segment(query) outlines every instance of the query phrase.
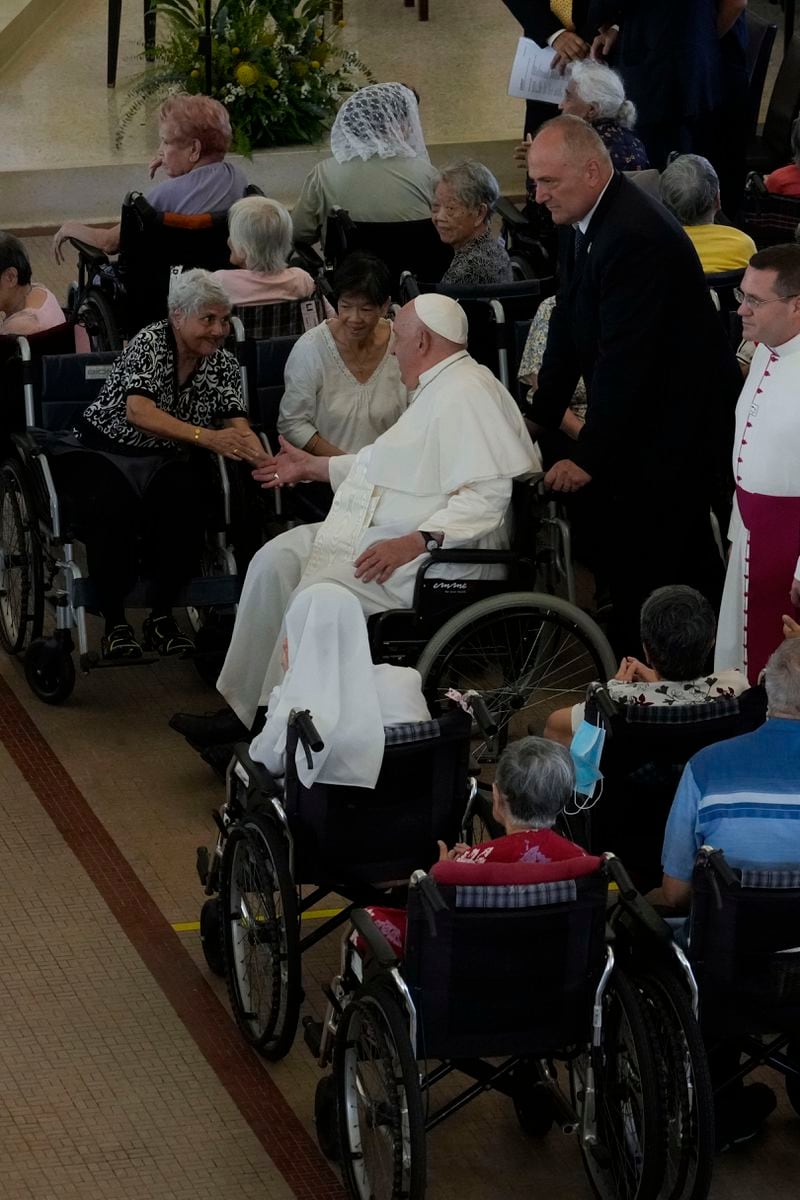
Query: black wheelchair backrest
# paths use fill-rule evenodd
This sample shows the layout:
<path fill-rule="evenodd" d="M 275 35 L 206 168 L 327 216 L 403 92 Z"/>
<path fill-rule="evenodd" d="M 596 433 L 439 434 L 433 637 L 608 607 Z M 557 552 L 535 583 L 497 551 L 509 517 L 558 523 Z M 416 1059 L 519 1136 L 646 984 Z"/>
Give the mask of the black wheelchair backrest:
<path fill-rule="evenodd" d="M 253 343 L 253 359 L 254 379 L 251 375 L 250 401 L 252 422 L 264 429 L 271 444 L 275 435 L 278 413 L 284 390 L 284 372 L 287 360 L 297 340 L 297 336 L 283 336 Z"/>
<path fill-rule="evenodd" d="M 419 1012 L 418 1052 L 424 1056 L 451 1058 L 531 1053 L 544 1056 L 588 1040 L 594 994 L 606 960 L 605 936 L 608 877 L 599 859 L 576 860 L 589 873 L 575 878 L 536 883 L 496 884 L 481 881 L 486 868 L 474 863 L 439 865 L 463 868 L 461 883 L 437 885 L 446 907 L 433 915 L 434 928 L 420 888 L 410 888 L 404 974 Z M 524 872 L 526 864 L 509 864 L 506 874 Z"/>
<path fill-rule="evenodd" d="M 418 740 L 412 727 L 406 727 L 408 740 L 386 745 L 380 774 L 374 789 L 315 784 L 308 790 L 299 781 L 295 764 L 296 732 L 290 729 L 287 742 L 285 805 L 295 841 L 298 868 L 302 881 L 319 882 L 324 879 L 369 882 L 408 878 L 414 869 L 429 866 L 438 855 L 437 838 L 452 844 L 457 839 L 468 798 L 468 774 L 470 717 L 458 708 L 421 728 L 422 737 Z"/>
<path fill-rule="evenodd" d="M 41 365 L 41 381 L 38 394 L 35 398 L 36 422 L 39 427 L 52 432 L 71 429 L 80 414 L 98 395 L 114 363 L 119 356 L 118 352 L 100 352 L 102 353 L 44 356 Z"/>
<path fill-rule="evenodd" d="M 701 1019 L 715 1035 L 784 1031 L 800 1027 L 800 866 L 794 869 L 732 870 L 719 852 L 705 846 L 699 853 L 693 877 L 693 901 L 690 922 L 690 957 L 700 990 Z"/>
<path fill-rule="evenodd" d="M 339 209 L 330 214 L 326 222 L 325 251 L 327 261 L 336 267 L 348 254 L 358 251 L 369 253 L 383 260 L 390 271 L 393 290 L 398 287 L 401 272 L 408 271 L 423 278 L 434 280 L 440 279 L 452 259 L 452 249 L 442 242 L 431 220 L 427 219 L 398 222 L 354 222 L 346 211 Z"/>

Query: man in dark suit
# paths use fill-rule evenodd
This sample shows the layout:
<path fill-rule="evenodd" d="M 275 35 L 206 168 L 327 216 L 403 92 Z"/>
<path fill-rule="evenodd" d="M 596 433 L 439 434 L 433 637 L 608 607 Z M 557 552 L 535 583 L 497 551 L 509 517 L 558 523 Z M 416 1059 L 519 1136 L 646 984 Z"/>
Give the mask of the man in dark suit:
<path fill-rule="evenodd" d="M 548 208 L 556 224 L 568 230 L 565 275 L 550 325 L 547 345 L 530 411 L 534 424 L 543 429 L 565 428 L 574 437 L 568 454 L 549 469 L 545 482 L 557 492 L 573 492 L 591 486 L 602 539 L 597 556 L 605 565 L 614 613 L 612 641 L 621 654 L 637 653 L 639 608 L 643 599 L 658 585 L 677 582 L 697 587 L 716 605 L 721 592 L 723 565 L 713 538 L 710 513 L 716 483 L 728 476 L 735 406 L 741 383 L 735 357 L 710 300 L 696 252 L 676 221 L 638 187 L 614 171 L 604 145 L 592 128 L 574 117 L 563 116 L 547 123 L 533 140 L 528 157 L 529 172 L 536 185 L 536 200 Z M 567 409 L 579 376 L 587 384 L 588 408 L 583 426 Z"/>
<path fill-rule="evenodd" d="M 551 6 L 550 0 L 502 0 L 522 26 L 523 35 L 543 47 L 550 45 L 554 52 L 555 65 L 563 68 L 570 62 L 584 58 L 589 55 L 593 38 L 597 31 L 597 25 L 591 27 L 588 22 L 590 0 L 561 0 Z M 533 133 L 542 122 L 554 116 L 554 106 L 540 101 L 528 100 L 526 104 L 525 134 Z"/>

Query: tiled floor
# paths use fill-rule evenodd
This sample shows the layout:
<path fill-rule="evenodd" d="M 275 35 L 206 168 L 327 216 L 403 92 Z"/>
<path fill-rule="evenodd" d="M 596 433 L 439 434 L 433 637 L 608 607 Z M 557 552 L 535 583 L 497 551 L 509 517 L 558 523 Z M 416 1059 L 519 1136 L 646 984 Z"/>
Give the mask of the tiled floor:
<path fill-rule="evenodd" d="M 186 662 L 79 677 L 73 700 L 60 709 L 43 706 L 28 691 L 19 662 L 0 660 L 0 1059 L 0 1194 L 4 1200 L 124 1200 L 187 1200 L 191 1197 L 332 1197 L 340 1195 L 335 1177 L 316 1152 L 311 1114 L 318 1069 L 300 1040 L 282 1063 L 268 1066 L 246 1048 L 228 1013 L 224 987 L 206 970 L 196 931 L 174 933 L 172 924 L 196 922 L 203 897 L 194 869 L 196 847 L 211 841 L 210 811 L 221 802 L 220 783 L 165 723 L 172 711 L 213 709 L 218 701 Z M 519 103 L 504 96 L 508 61 L 518 30 L 498 0 L 432 0 L 432 21 L 426 28 L 400 0 L 345 0 L 351 36 L 380 76 L 396 75 L 420 87 L 428 137 L 507 137 L 519 124 Z M 5 168 L 108 154 L 121 99 L 103 88 L 103 0 L 67 5 L 0 78 L 0 159 Z M 539 1145 L 520 1135 L 509 1102 L 485 1095 L 430 1136 L 429 1200 L 520 1200 L 539 1191 L 564 1200 L 590 1197 L 575 1141 L 555 1132 Z M 800 1125 L 783 1098 L 761 1142 L 717 1161 L 713 1200 L 789 1199 L 796 1196 Z M 321 989 L 337 965 L 337 937 L 316 947 L 304 969 L 309 1011 L 320 1011 Z M 55 267 L 43 237 L 29 241 L 35 276 L 64 297 L 73 269 Z M 141 4 L 126 4 L 120 83 L 131 76 Z M 124 153 L 144 157 L 147 141 L 134 138 Z M 771 16 L 775 10 L 760 0 L 754 6 Z"/>

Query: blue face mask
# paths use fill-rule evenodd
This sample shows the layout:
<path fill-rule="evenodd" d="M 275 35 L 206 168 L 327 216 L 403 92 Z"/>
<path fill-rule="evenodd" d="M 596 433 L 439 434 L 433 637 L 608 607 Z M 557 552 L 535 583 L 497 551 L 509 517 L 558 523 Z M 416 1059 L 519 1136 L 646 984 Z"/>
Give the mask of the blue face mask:
<path fill-rule="evenodd" d="M 602 725 L 597 726 L 583 720 L 575 732 L 570 747 L 570 753 L 574 763 L 576 775 L 576 792 L 591 798 L 598 782 L 602 780 L 600 766 L 606 731 Z"/>

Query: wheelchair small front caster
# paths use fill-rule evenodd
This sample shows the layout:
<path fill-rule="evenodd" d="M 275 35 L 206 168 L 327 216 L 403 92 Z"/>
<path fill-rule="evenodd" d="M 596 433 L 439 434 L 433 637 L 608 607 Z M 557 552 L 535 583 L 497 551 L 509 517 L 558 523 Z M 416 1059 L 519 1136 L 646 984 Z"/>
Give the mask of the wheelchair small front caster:
<path fill-rule="evenodd" d="M 219 897 L 213 897 L 206 900 L 202 906 L 200 920 L 200 934 L 203 953 L 207 964 L 210 970 L 219 977 L 225 977 L 225 966 L 222 936 L 222 927 Z"/>
<path fill-rule="evenodd" d="M 329 1074 L 319 1080 L 316 1088 L 314 1117 L 318 1143 L 326 1158 L 334 1162 L 339 1161 L 341 1156 L 341 1145 L 339 1133 L 336 1087 L 333 1075 Z"/>
<path fill-rule="evenodd" d="M 26 679 L 34 694 L 45 703 L 56 705 L 63 703 L 72 693 L 75 683 L 75 668 L 71 652 L 71 645 L 54 636 L 46 639 L 42 638 L 35 639 L 30 645 L 26 653 L 24 662 Z"/>

